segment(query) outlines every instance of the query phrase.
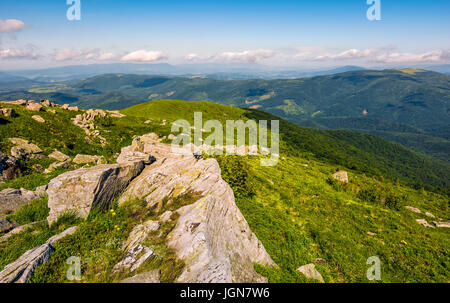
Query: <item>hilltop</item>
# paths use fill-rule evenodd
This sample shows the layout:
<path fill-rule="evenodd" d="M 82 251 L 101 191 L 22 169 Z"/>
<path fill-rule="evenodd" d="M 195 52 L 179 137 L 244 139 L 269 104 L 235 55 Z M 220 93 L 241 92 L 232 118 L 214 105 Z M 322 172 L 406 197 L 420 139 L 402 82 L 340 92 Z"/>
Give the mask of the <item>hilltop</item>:
<path fill-rule="evenodd" d="M 192 120 L 194 111 L 203 112 L 204 119 L 231 120 L 245 119 L 268 120 L 279 118 L 258 110 L 242 109 L 212 103 L 169 100 L 158 100 L 134 106 L 120 111 L 86 110 L 48 103 L 38 111 L 26 109 L 24 105 L 1 104 L 14 110 L 17 116 L 1 118 L 2 141 L 0 151 L 9 156 L 20 141 L 7 138 L 18 137 L 36 146 L 22 160 L 22 170 L 18 177 L 4 182 L 0 189 L 13 188 L 33 191 L 35 199 L 6 216 L 21 225 L 33 223 L 0 244 L 0 270 L 34 247 L 51 247 L 55 249 L 48 263 L 38 267 L 30 282 L 65 282 L 66 261 L 69 256 L 82 256 L 84 282 L 114 282 L 142 273 L 153 273 L 163 282 L 184 281 L 202 281 L 208 277 L 215 281 L 237 281 L 236 271 L 245 273 L 244 281 L 256 281 L 262 277 L 270 282 L 311 282 L 297 268 L 313 263 L 325 282 L 366 282 L 367 258 L 378 255 L 382 263 L 382 282 L 444 282 L 448 280 L 448 229 L 440 226 L 448 220 L 448 167 L 428 159 L 401 146 L 373 136 L 345 131 L 314 130 L 301 127 L 280 119 L 280 161 L 276 167 L 260 167 L 260 156 L 206 156 L 199 160 L 190 156 L 179 163 L 167 151 L 172 122 L 179 119 Z M 223 276 L 189 274 L 185 266 L 206 259 L 188 257 L 189 247 L 176 243 L 196 243 L 180 226 L 188 226 L 193 235 L 200 235 L 208 230 L 215 230 L 229 240 L 240 239 L 227 233 L 234 224 L 221 225 L 234 220 L 220 216 L 228 214 L 239 217 L 240 212 L 247 225 L 240 227 L 252 241 L 253 249 L 238 249 L 241 239 L 225 249 L 214 250 L 215 261 L 211 261 Z M 72 199 L 72 186 L 62 187 L 58 184 L 78 184 L 75 178 L 107 176 L 104 186 L 91 186 L 99 199 L 89 213 L 80 217 L 60 211 L 69 206 L 64 199 Z M 147 256 L 133 273 L 126 270 L 118 275 L 113 269 L 131 252 L 123 249 L 123 243 L 140 243 L 133 257 L 136 262 L 143 255 Z M 204 193 L 216 197 L 221 193 L 229 211 L 220 212 L 214 198 L 206 203 L 207 217 L 208 227 L 196 221 L 195 210 L 203 207 Z M 254 271 L 245 262 L 231 258 L 231 267 L 222 267 L 233 251 L 248 253 L 255 266 Z M 347 178 L 336 180 L 334 174 L 339 171 L 341 176 L 346 171 Z M 146 239 L 132 240 L 146 230 Z M 128 168 L 130 161 L 144 164 Z M 211 247 L 219 244 L 212 235 Z M 52 165 L 55 169 L 50 172 L 42 173 Z M 48 238 L 54 235 L 61 235 L 57 240 Z M 56 149 L 67 157 L 55 154 Z M 115 191 L 114 200 L 108 195 Z M 115 183 L 114 191 L 107 189 Z M 36 121 L 36 114 L 44 120 Z M 215 222 L 210 218 L 224 218 Z M 53 163 L 67 163 L 60 166 Z"/>

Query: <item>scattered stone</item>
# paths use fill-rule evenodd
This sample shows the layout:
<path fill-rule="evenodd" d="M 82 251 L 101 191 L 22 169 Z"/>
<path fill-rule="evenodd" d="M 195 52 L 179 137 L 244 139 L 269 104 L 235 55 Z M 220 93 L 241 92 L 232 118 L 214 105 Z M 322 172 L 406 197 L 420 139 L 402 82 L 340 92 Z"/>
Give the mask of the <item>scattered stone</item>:
<path fill-rule="evenodd" d="M 28 101 L 24 99 L 18 99 L 20 100 L 12 101 L 6 101 L 0 102 L 1 103 L 5 104 L 20 105 L 22 106 L 27 105 Z"/>
<path fill-rule="evenodd" d="M 42 100 L 41 103 L 42 106 L 49 107 L 53 107 L 53 104 L 48 100 Z"/>
<path fill-rule="evenodd" d="M 8 219 L 1 219 L 0 222 L 0 233 L 6 233 L 10 231 L 18 226 L 17 224 L 13 222 Z"/>
<path fill-rule="evenodd" d="M 45 123 L 45 121 L 42 117 L 38 115 L 33 115 L 35 116 L 31 116 L 33 117 L 31 118 L 39 123 Z"/>
<path fill-rule="evenodd" d="M 54 159 L 61 162 L 68 161 L 70 160 L 70 157 L 61 152 L 57 150 L 55 150 L 48 156 L 49 158 Z"/>
<path fill-rule="evenodd" d="M 107 111 L 110 115 L 111 117 L 118 118 L 122 118 L 126 116 L 127 115 L 125 115 L 121 113 L 117 110 L 107 110 Z"/>
<path fill-rule="evenodd" d="M 125 279 L 119 282 L 121 283 L 160 283 L 161 274 L 160 270 L 154 270 L 146 272 L 145 272 L 126 279 Z"/>
<path fill-rule="evenodd" d="M 450 222 L 441 222 L 433 221 L 433 224 L 437 226 L 435 227 L 442 228 L 450 228 Z"/>
<path fill-rule="evenodd" d="M 415 213 L 421 214 L 422 213 L 420 209 L 410 206 L 405 206 L 405 208 Z"/>
<path fill-rule="evenodd" d="M 83 218 L 87 217 L 92 209 L 97 206 L 105 208 L 108 208 L 113 199 L 123 192 L 129 183 L 134 178 L 144 169 L 144 162 L 133 162 L 135 163 L 123 164 L 100 165 L 88 168 L 83 168 L 62 174 L 50 181 L 47 191 L 48 197 L 48 205 L 50 212 L 47 221 L 50 223 L 54 222 L 60 215 L 67 211 L 75 211 L 77 215 Z"/>
<path fill-rule="evenodd" d="M 33 170 L 37 172 L 42 173 L 44 172 L 44 169 L 42 165 L 40 164 L 34 164 L 32 167 Z"/>
<path fill-rule="evenodd" d="M 435 218 L 435 216 L 431 213 L 429 212 L 427 212 L 424 214 L 428 217 Z"/>
<path fill-rule="evenodd" d="M 27 229 L 40 222 L 32 222 L 34 223 L 25 224 L 27 225 L 18 226 L 14 228 L 0 238 L 0 243 L 5 242 L 11 237 L 14 235 L 22 233 L 26 231 Z"/>
<path fill-rule="evenodd" d="M 416 222 L 425 227 L 432 228 L 433 228 L 435 227 L 431 225 L 424 219 L 416 219 Z"/>
<path fill-rule="evenodd" d="M 55 250 L 53 246 L 55 242 L 66 236 L 73 234 L 76 231 L 77 227 L 75 226 L 66 230 L 60 234 L 52 237 L 45 243 L 26 252 L 18 259 L 12 263 L 8 264 L 0 273 L 0 283 L 26 283 L 32 276 L 35 270 L 38 266 L 43 264 L 49 261 L 51 255 Z"/>
<path fill-rule="evenodd" d="M 367 234 L 372 236 L 376 236 L 378 234 L 368 231 Z"/>
<path fill-rule="evenodd" d="M 68 107 L 67 110 L 72 111 L 79 111 L 79 108 L 76 106 L 72 106 L 74 107 Z"/>
<path fill-rule="evenodd" d="M 97 137 L 100 141 L 102 145 L 106 144 L 106 139 L 101 136 L 100 135 L 100 131 L 95 129 L 97 128 L 94 123 L 95 119 L 98 117 L 106 117 L 107 113 L 103 110 L 97 109 L 90 109 L 88 110 L 82 114 L 77 115 L 76 117 L 71 120 L 73 120 L 73 124 L 83 129 L 88 136 Z"/>
<path fill-rule="evenodd" d="M 171 140 L 175 140 L 176 138 L 176 136 L 172 134 L 169 134 L 168 139 Z"/>
<path fill-rule="evenodd" d="M 41 111 L 42 109 L 42 105 L 37 103 L 28 103 L 28 105 L 26 107 L 27 110 L 36 111 Z"/>
<path fill-rule="evenodd" d="M 1 153 L 0 154 L 0 180 L 11 180 L 19 176 L 21 176 L 20 175 L 22 171 L 22 167 L 20 162 L 17 158 L 8 156 Z"/>
<path fill-rule="evenodd" d="M 1 114 L 6 117 L 12 117 L 10 118 L 16 117 L 16 113 L 15 113 L 14 109 L 8 108 L 1 108 L 0 110 L 0 114 Z"/>
<path fill-rule="evenodd" d="M 339 181 L 344 183 L 348 183 L 349 181 L 348 177 L 348 173 L 345 171 L 340 171 L 333 174 L 333 178 Z"/>
<path fill-rule="evenodd" d="M 151 120 L 147 120 L 143 123 L 148 124 L 152 123 L 152 121 Z"/>
<path fill-rule="evenodd" d="M 52 109 L 47 109 L 47 112 L 49 112 L 53 114 L 56 114 L 56 110 Z"/>
<path fill-rule="evenodd" d="M 38 193 L 28 190 L 24 189 L 20 189 L 20 190 L 8 188 L 0 191 L 0 214 L 3 213 L 3 214 L 8 213 L 12 213 L 22 206 L 28 203 L 33 200 L 39 199 L 42 197 Z"/>
<path fill-rule="evenodd" d="M 139 244 L 128 250 L 124 258 L 112 268 L 114 272 L 119 272 L 129 270 L 130 272 L 134 272 L 137 269 L 148 259 L 155 254 L 152 250 Z"/>
<path fill-rule="evenodd" d="M 46 174 L 53 172 L 58 169 L 61 168 L 66 169 L 70 168 L 70 164 L 69 161 L 64 161 L 62 162 L 55 162 L 51 163 L 47 169 L 43 172 Z"/>
<path fill-rule="evenodd" d="M 19 159 L 37 158 L 41 158 L 43 157 L 42 152 L 43 152 L 37 145 L 33 144 L 26 140 L 19 138 L 9 138 L 10 142 L 15 145 L 11 149 L 11 155 L 16 158 Z"/>
<path fill-rule="evenodd" d="M 106 163 L 106 161 L 104 157 L 102 156 L 98 156 L 86 155 L 78 154 L 73 160 L 74 163 L 79 164 L 87 164 L 92 163 L 97 164 L 97 165 Z"/>
<path fill-rule="evenodd" d="M 311 263 L 300 267 L 296 270 L 298 271 L 305 275 L 308 279 L 311 279 L 319 281 L 320 283 L 324 283 L 323 277 L 321 275 L 317 270 L 315 267 L 315 265 Z"/>
<path fill-rule="evenodd" d="M 321 258 L 317 258 L 313 261 L 317 264 L 325 264 L 327 261 L 325 259 Z"/>
<path fill-rule="evenodd" d="M 71 106 L 69 104 L 65 104 L 61 106 L 61 108 L 66 110 Z"/>

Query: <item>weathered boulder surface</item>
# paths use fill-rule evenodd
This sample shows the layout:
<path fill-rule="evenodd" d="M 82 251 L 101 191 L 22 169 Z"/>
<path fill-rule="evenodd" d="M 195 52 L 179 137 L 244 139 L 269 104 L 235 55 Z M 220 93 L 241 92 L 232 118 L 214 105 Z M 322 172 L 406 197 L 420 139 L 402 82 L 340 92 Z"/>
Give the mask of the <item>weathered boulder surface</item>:
<path fill-rule="evenodd" d="M 23 188 L 19 190 L 10 188 L 0 191 L 0 217 L 4 215 L 9 213 L 13 213 L 17 209 L 33 200 L 41 198 L 41 196 L 39 193 L 24 189 Z"/>
<path fill-rule="evenodd" d="M 433 223 L 434 225 L 435 223 L 436 227 L 441 228 L 450 228 L 450 222 L 441 222 L 433 221 Z"/>
<path fill-rule="evenodd" d="M 123 259 L 113 267 L 113 271 L 116 272 L 126 271 L 133 272 L 141 266 L 146 260 L 155 255 L 155 253 L 149 248 L 138 244 L 127 251 L 127 252 Z"/>
<path fill-rule="evenodd" d="M 405 208 L 413 212 L 420 214 L 422 213 L 420 209 L 410 206 L 405 206 Z"/>
<path fill-rule="evenodd" d="M 27 140 L 20 138 L 11 138 L 7 139 L 13 144 L 16 145 L 11 148 L 11 155 L 19 159 L 38 158 L 42 158 L 43 156 L 42 154 L 43 152 L 38 146 L 32 143 L 31 143 Z"/>
<path fill-rule="evenodd" d="M 33 103 L 29 102 L 26 107 L 27 110 L 34 111 L 41 111 L 42 109 L 42 105 L 38 103 Z"/>
<path fill-rule="evenodd" d="M 121 283 L 160 283 L 161 274 L 160 270 L 154 270 L 146 272 L 145 272 L 126 279 L 125 279 L 119 282 Z"/>
<path fill-rule="evenodd" d="M 50 153 L 48 157 L 56 160 L 62 162 L 70 160 L 70 157 L 61 152 L 57 150 L 55 150 L 51 154 Z"/>
<path fill-rule="evenodd" d="M 20 175 L 22 171 L 22 167 L 20 162 L 17 158 L 13 157 L 10 157 L 1 153 L 0 154 L 0 180 L 11 180 L 19 176 L 21 176 Z"/>
<path fill-rule="evenodd" d="M 431 225 L 424 219 L 416 219 L 416 222 L 425 227 L 432 228 L 433 228 L 435 227 Z"/>
<path fill-rule="evenodd" d="M 315 265 L 311 263 L 300 267 L 296 270 L 298 271 L 305 275 L 308 279 L 311 279 L 319 281 L 320 283 L 324 283 L 323 277 L 321 275 L 317 270 L 315 267 Z"/>
<path fill-rule="evenodd" d="M 36 268 L 40 265 L 45 263 L 49 261 L 51 254 L 55 251 L 53 244 L 62 238 L 68 235 L 74 234 L 77 228 L 78 227 L 74 226 L 57 235 L 52 237 L 45 243 L 26 252 L 18 259 L 14 262 L 6 266 L 0 273 L 0 283 L 26 283 L 32 276 Z"/>
<path fill-rule="evenodd" d="M 73 211 L 81 217 L 86 218 L 89 214 L 92 208 L 97 206 L 104 207 L 108 207 L 114 198 L 120 194 L 125 189 L 132 179 L 136 177 L 144 168 L 144 163 L 142 161 L 125 164 L 121 164 L 101 165 L 88 168 L 83 168 L 73 171 L 67 172 L 51 180 L 47 188 L 49 213 L 47 220 L 50 223 L 56 221 L 59 216 L 68 211 Z"/>
<path fill-rule="evenodd" d="M 274 264 L 263 245 L 251 231 L 248 224 L 235 203 L 233 191 L 230 187 L 221 177 L 221 171 L 216 159 L 197 160 L 191 155 L 173 153 L 169 145 L 160 143 L 155 135 L 145 135 L 139 139 L 141 146 L 140 151 L 154 156 L 157 161 L 149 166 L 134 180 L 130 184 L 118 202 L 123 204 L 130 199 L 139 198 L 145 200 L 150 207 L 160 204 L 166 198 L 172 199 L 183 194 L 195 193 L 200 198 L 192 204 L 182 207 L 177 210 L 179 217 L 174 228 L 166 240 L 167 245 L 175 250 L 179 258 L 185 261 L 186 267 L 177 282 L 265 282 L 265 279 L 254 271 L 253 264 L 272 265 Z"/>
<path fill-rule="evenodd" d="M 34 120 L 39 123 L 45 123 L 45 118 L 44 120 L 41 116 L 37 115 L 33 115 L 32 118 Z"/>

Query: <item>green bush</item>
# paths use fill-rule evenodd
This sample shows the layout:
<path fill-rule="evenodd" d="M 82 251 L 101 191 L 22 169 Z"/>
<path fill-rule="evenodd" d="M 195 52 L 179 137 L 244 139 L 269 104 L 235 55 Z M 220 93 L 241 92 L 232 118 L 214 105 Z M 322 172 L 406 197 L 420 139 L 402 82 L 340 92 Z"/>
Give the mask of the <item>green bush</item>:
<path fill-rule="evenodd" d="M 249 167 L 242 157 L 238 156 L 221 156 L 217 158 L 217 162 L 218 161 L 222 171 L 222 177 L 231 187 L 236 197 L 251 197 L 255 195 L 255 191 L 254 184 L 250 181 Z"/>
<path fill-rule="evenodd" d="M 390 192 L 386 195 L 385 200 L 385 206 L 386 206 L 391 209 L 399 211 L 404 203 L 407 199 L 407 197 L 402 195 L 397 194 Z"/>
<path fill-rule="evenodd" d="M 13 214 L 7 218 L 16 222 L 21 225 L 39 221 L 42 221 L 46 219 L 49 213 L 49 209 L 47 205 L 49 200 L 46 198 L 42 198 L 44 199 L 35 200 L 25 205 L 20 208 Z"/>
<path fill-rule="evenodd" d="M 357 195 L 360 200 L 373 203 L 379 203 L 381 200 L 381 195 L 378 189 L 373 187 L 367 187 L 360 190 Z"/>

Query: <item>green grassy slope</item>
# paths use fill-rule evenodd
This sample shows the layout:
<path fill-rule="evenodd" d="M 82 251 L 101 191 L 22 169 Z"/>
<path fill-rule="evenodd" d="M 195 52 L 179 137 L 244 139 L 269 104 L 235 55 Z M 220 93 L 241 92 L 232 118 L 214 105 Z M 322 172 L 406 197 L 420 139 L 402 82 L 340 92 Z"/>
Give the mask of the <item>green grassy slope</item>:
<path fill-rule="evenodd" d="M 295 268 L 322 258 L 326 262 L 315 265 L 327 282 L 366 282 L 367 258 L 378 255 L 382 268 L 382 282 L 448 282 L 450 236 L 447 229 L 428 229 L 418 224 L 415 219 L 437 220 L 408 210 L 403 207 L 409 205 L 434 214 L 438 220 L 449 220 L 449 196 L 410 187 L 406 183 L 419 179 L 425 183 L 441 184 L 442 188 L 448 188 L 448 169 L 439 170 L 437 164 L 400 146 L 372 136 L 344 131 L 322 131 L 303 128 L 282 120 L 280 124 L 282 141 L 279 164 L 273 167 L 261 167 L 259 157 L 218 157 L 223 177 L 234 190 L 238 207 L 279 268 L 256 267 L 259 272 L 268 277 L 270 282 L 308 282 Z M 81 223 L 69 217 L 50 227 L 44 223 L 0 246 L 0 268 L 32 246 L 40 243 L 68 225 L 80 224 L 80 231 L 62 242 L 53 261 L 38 269 L 34 282 L 64 282 L 65 262 L 68 256 L 78 255 L 83 257 L 84 282 L 110 282 L 122 278 L 111 273 L 112 266 L 120 259 L 120 243 L 136 223 L 158 215 L 144 212 L 139 201 L 122 208 L 114 206 L 117 216 L 106 213 L 96 213 Z M 61 136 L 52 144 L 72 155 L 78 152 L 103 154 L 111 160 L 120 147 L 131 142 L 132 136 L 154 131 L 161 135 L 169 135 L 171 122 L 181 118 L 192 122 L 194 110 L 203 112 L 204 120 L 275 119 L 272 115 L 260 111 L 234 108 L 211 103 L 168 100 L 160 100 L 134 106 L 122 111 L 127 117 L 113 119 L 111 123 L 104 123 L 100 130 L 110 143 L 105 149 L 96 144 L 86 148 L 77 129 L 72 129 L 69 118 L 74 113 L 58 112 L 62 120 L 51 127 L 80 137 L 71 149 L 63 149 L 71 139 Z M 157 264 L 146 264 L 145 268 L 164 268 L 163 275 L 166 282 L 174 281 L 180 265 L 162 241 L 156 247 L 163 257 Z M 21 136 L 39 144 L 47 152 L 45 140 L 35 126 L 23 130 Z M 44 217 L 42 204 L 38 201 L 36 208 L 20 211 L 17 217 L 24 222 L 30 217 Z M 333 180 L 330 176 L 340 168 L 349 171 L 350 184 L 344 185 Z M 12 131 L 14 123 L 27 124 L 28 113 L 18 110 L 21 120 L 7 119 L 10 123 L 0 125 L 0 131 L 7 127 Z M 160 125 L 162 120 L 168 120 L 166 125 Z M 151 124 L 143 123 L 148 119 L 152 120 Z M 48 132 L 47 125 L 40 125 Z M 401 182 L 394 181 L 397 176 Z"/>

